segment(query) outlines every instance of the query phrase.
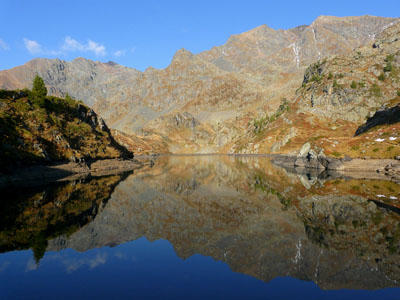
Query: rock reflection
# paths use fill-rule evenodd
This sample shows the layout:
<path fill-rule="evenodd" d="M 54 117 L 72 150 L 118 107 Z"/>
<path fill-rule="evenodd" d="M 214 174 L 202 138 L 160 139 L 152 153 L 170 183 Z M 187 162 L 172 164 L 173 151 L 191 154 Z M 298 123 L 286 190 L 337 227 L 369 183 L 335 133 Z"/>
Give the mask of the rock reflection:
<path fill-rule="evenodd" d="M 185 258 L 197 253 L 227 263 L 232 270 L 253 276 L 265 281 L 281 276 L 290 276 L 305 280 L 312 280 L 325 289 L 353 288 L 372 289 L 395 286 L 400 278 L 399 253 L 400 220 L 397 213 L 367 200 L 384 190 L 387 195 L 399 195 L 399 186 L 386 181 L 354 179 L 342 176 L 325 176 L 321 178 L 292 173 L 271 164 L 268 158 L 218 156 L 172 157 L 160 157 L 153 168 L 141 170 L 130 176 L 116 187 L 104 208 L 96 214 L 94 220 L 70 235 L 64 234 L 49 241 L 47 249 L 53 251 L 68 248 L 84 251 L 97 247 L 116 245 L 143 237 L 150 240 L 165 239 L 171 242 L 178 256 Z M 394 205 L 393 201 L 387 204 Z"/>

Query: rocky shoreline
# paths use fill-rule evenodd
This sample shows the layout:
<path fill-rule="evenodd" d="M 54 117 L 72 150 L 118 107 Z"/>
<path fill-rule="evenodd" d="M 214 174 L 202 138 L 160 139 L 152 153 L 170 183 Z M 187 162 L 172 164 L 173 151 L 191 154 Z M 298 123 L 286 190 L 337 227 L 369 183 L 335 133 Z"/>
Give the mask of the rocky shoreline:
<path fill-rule="evenodd" d="M 351 158 L 347 157 L 343 158 L 336 158 L 328 157 L 321 153 L 317 155 L 313 150 L 302 151 L 297 155 L 276 155 L 271 161 L 276 165 L 287 168 L 302 169 L 309 169 L 321 172 L 326 170 L 330 171 L 358 173 L 362 173 L 365 177 L 367 173 L 374 173 L 380 177 L 385 177 L 395 181 L 400 181 L 400 160 L 396 159 L 381 159 L 359 158 Z"/>
<path fill-rule="evenodd" d="M 104 160 L 98 160 L 83 162 L 60 162 L 49 165 L 36 165 L 24 167 L 20 167 L 6 173 L 0 173 L 0 187 L 4 187 L 12 185 L 34 186 L 35 185 L 45 184 L 57 181 L 69 180 L 89 176 L 102 176 L 129 171 L 140 168 L 146 165 L 153 165 L 153 160 L 146 160 L 140 161 L 136 159 L 106 159 Z"/>

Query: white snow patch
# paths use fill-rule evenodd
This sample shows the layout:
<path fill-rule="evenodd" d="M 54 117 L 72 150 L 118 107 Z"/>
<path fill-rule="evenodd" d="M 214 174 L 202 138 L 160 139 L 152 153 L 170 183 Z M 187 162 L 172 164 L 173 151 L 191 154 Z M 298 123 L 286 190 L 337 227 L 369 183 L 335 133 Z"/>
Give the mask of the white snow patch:
<path fill-rule="evenodd" d="M 377 139 L 374 141 L 381 142 L 385 140 L 385 139 L 377 138 L 379 139 Z"/>
<path fill-rule="evenodd" d="M 300 60 L 299 51 L 301 47 L 298 47 L 295 42 L 291 44 L 286 48 L 288 48 L 292 47 L 295 57 L 294 60 L 296 63 L 297 68 L 299 68 Z"/>
<path fill-rule="evenodd" d="M 317 46 L 316 33 L 314 28 L 312 26 L 312 30 L 315 44 L 315 49 L 317 50 L 318 54 L 318 59 L 322 58 L 321 57 L 321 54 Z"/>
<path fill-rule="evenodd" d="M 386 198 L 386 196 L 381 194 L 375 195 L 379 198 Z"/>
<path fill-rule="evenodd" d="M 393 141 L 397 139 L 397 137 L 390 137 L 389 140 Z"/>
<path fill-rule="evenodd" d="M 390 199 L 393 200 L 397 200 L 398 198 L 394 196 L 390 196 Z"/>

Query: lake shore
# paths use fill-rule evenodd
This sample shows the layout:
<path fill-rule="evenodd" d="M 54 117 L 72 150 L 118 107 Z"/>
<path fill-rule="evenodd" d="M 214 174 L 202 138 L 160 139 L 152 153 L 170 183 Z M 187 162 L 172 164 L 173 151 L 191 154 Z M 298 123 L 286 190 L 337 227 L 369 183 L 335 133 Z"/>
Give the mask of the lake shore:
<path fill-rule="evenodd" d="M 0 187 L 13 186 L 31 186 L 50 183 L 52 182 L 77 179 L 82 177 L 93 176 L 103 176 L 130 171 L 141 168 L 147 165 L 152 165 L 153 161 L 148 157 L 144 157 L 140 160 L 134 159 L 111 159 L 99 160 L 75 163 L 76 162 L 59 162 L 47 165 L 36 165 L 20 167 L 14 169 L 6 173 L 0 173 Z"/>
<path fill-rule="evenodd" d="M 400 160 L 394 159 L 390 159 L 346 158 L 335 158 L 323 156 L 300 156 L 276 155 L 271 161 L 276 165 L 291 168 L 307 169 L 335 171 L 343 174 L 347 173 L 352 174 L 358 174 L 358 177 L 385 178 L 389 180 L 400 181 Z"/>

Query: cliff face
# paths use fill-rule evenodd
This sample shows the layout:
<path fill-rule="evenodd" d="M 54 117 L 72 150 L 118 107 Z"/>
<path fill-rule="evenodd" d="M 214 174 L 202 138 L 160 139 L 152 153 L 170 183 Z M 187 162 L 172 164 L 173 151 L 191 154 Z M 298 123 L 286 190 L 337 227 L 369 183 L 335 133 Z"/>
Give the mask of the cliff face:
<path fill-rule="evenodd" d="M 295 91 L 301 84 L 305 68 L 310 64 L 330 55 L 350 53 L 354 48 L 374 40 L 383 30 L 397 22 L 397 19 L 375 17 L 369 16 L 340 18 L 321 16 L 308 26 L 301 26 L 287 30 L 275 30 L 263 25 L 248 32 L 230 37 L 226 44 L 195 55 L 184 49 L 178 51 L 167 68 L 162 70 L 150 68 L 143 72 L 121 66 L 111 62 L 107 63 L 95 62 L 79 58 L 69 62 L 56 59 L 36 59 L 22 66 L 0 72 L 0 88 L 19 88 L 28 87 L 36 73 L 43 77 L 51 94 L 61 96 L 68 93 L 77 99 L 82 99 L 104 118 L 111 127 L 129 134 L 137 134 L 155 137 L 167 141 L 170 151 L 175 153 L 196 152 L 241 152 L 238 143 L 249 131 L 249 121 L 274 112 L 278 106 L 282 97 L 292 98 Z M 178 114 L 189 114 L 197 121 L 196 126 L 185 127 L 169 122 Z M 258 151 L 256 148 L 247 151 Z"/>

